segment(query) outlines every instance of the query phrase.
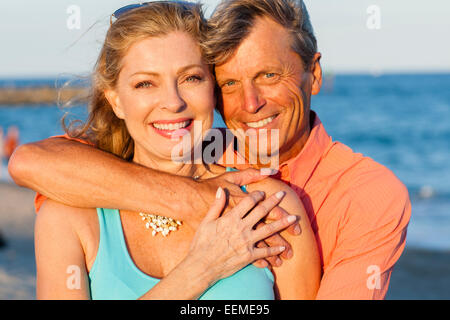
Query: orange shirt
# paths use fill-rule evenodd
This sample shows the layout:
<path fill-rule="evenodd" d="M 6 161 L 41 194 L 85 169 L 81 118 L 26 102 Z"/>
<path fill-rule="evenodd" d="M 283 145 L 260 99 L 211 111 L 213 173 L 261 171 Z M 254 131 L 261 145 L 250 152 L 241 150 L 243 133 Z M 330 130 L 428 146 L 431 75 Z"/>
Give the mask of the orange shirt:
<path fill-rule="evenodd" d="M 18 138 L 16 138 L 12 136 L 6 136 L 6 137 L 3 143 L 3 154 L 8 160 L 18 146 L 19 143 Z"/>
<path fill-rule="evenodd" d="M 401 255 L 405 245 L 407 229 L 411 213 L 411 207 L 407 189 L 390 170 L 369 158 L 354 152 L 343 144 L 332 140 L 325 130 L 317 114 L 308 142 L 299 154 L 294 158 L 281 165 L 279 178 L 290 185 L 300 197 L 307 211 L 320 251 L 323 274 L 317 299 L 383 299 L 387 291 L 391 273 L 396 262 Z M 38 198 L 37 205 L 46 199 Z M 241 170 L 247 166 L 235 166 Z"/>
<path fill-rule="evenodd" d="M 282 164 L 277 177 L 292 187 L 301 199 L 305 207 L 318 243 L 322 263 L 323 275 L 317 299 L 383 299 L 387 293 L 390 277 L 394 266 L 404 250 L 408 223 L 411 215 L 411 206 L 407 189 L 399 179 L 388 169 L 369 158 L 354 152 L 342 143 L 334 141 L 327 133 L 318 116 L 314 112 L 315 120 L 310 136 L 302 151 L 295 157 Z M 246 165 L 239 165 L 237 169 L 244 169 Z"/>

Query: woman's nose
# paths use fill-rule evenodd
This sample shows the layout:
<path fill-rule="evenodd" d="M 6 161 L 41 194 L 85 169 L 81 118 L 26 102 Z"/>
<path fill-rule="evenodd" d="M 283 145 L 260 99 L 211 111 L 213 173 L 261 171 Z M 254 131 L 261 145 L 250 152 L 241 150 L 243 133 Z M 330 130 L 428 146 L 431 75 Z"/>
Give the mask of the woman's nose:
<path fill-rule="evenodd" d="M 161 107 L 170 111 L 174 113 L 177 113 L 183 111 L 186 107 L 186 103 L 183 99 L 180 94 L 177 86 L 171 86 L 166 89 L 163 96 Z"/>

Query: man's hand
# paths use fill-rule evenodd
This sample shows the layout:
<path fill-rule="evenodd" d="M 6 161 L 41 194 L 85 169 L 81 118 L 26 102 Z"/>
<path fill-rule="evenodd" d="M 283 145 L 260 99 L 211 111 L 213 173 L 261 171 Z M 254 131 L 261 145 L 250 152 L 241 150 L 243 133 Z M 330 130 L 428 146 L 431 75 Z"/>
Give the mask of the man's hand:
<path fill-rule="evenodd" d="M 214 202 L 217 189 L 221 187 L 228 193 L 228 202 L 225 214 L 239 203 L 246 195 L 240 187 L 246 185 L 260 181 L 268 176 L 261 175 L 260 171 L 253 169 L 247 169 L 247 170 L 235 172 L 229 172 L 215 178 L 199 181 L 198 196 L 202 199 L 202 203 L 192 203 L 191 207 L 202 212 L 207 212 L 209 208 L 210 204 Z M 287 259 L 291 258 L 293 254 L 290 244 L 278 233 L 258 243 L 258 247 L 269 247 L 285 246 L 286 250 L 280 255 L 256 261 L 254 265 L 261 268 L 268 266 L 268 263 L 275 267 L 279 267 L 282 263 L 282 258 Z M 257 228 L 264 226 L 266 222 L 280 219 L 290 215 L 280 207 L 275 207 L 266 218 L 264 222 L 260 222 L 257 226 Z M 299 235 L 301 232 L 296 222 L 286 230 L 293 235 Z M 192 224 L 198 224 L 202 220 L 203 216 L 197 216 L 189 222 Z"/>

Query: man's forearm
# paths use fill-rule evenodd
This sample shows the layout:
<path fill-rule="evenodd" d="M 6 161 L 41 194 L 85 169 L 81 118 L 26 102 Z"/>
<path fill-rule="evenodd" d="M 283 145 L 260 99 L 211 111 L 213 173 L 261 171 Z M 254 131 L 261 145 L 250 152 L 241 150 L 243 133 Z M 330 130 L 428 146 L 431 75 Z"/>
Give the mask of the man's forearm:
<path fill-rule="evenodd" d="M 187 218 L 184 215 L 188 210 L 183 210 L 187 205 L 184 200 L 195 198 L 196 193 L 195 189 L 196 183 L 191 179 L 172 175 L 124 161 L 113 155 L 84 144 L 62 138 L 52 138 L 43 141 L 19 147 L 11 159 L 9 167 L 10 174 L 17 184 L 35 190 L 43 195 L 70 206 L 85 208 L 94 208 L 98 207 L 147 212 L 168 216 L 179 219 Z"/>

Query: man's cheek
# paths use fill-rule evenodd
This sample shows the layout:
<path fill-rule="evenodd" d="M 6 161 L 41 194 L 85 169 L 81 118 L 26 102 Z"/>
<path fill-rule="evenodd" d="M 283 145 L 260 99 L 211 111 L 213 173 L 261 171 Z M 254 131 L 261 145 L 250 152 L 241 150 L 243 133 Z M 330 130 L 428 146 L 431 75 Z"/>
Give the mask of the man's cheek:
<path fill-rule="evenodd" d="M 230 98 L 225 99 L 223 100 L 222 109 L 223 116 L 227 119 L 232 119 L 235 114 L 239 112 L 240 106 L 238 99 L 235 99 L 230 97 Z"/>
<path fill-rule="evenodd" d="M 288 100 L 297 99 L 295 100 L 300 100 L 303 98 L 300 83 L 296 79 L 286 78 L 280 82 L 279 90 L 276 91 L 278 91 L 278 95 L 280 99 Z"/>

